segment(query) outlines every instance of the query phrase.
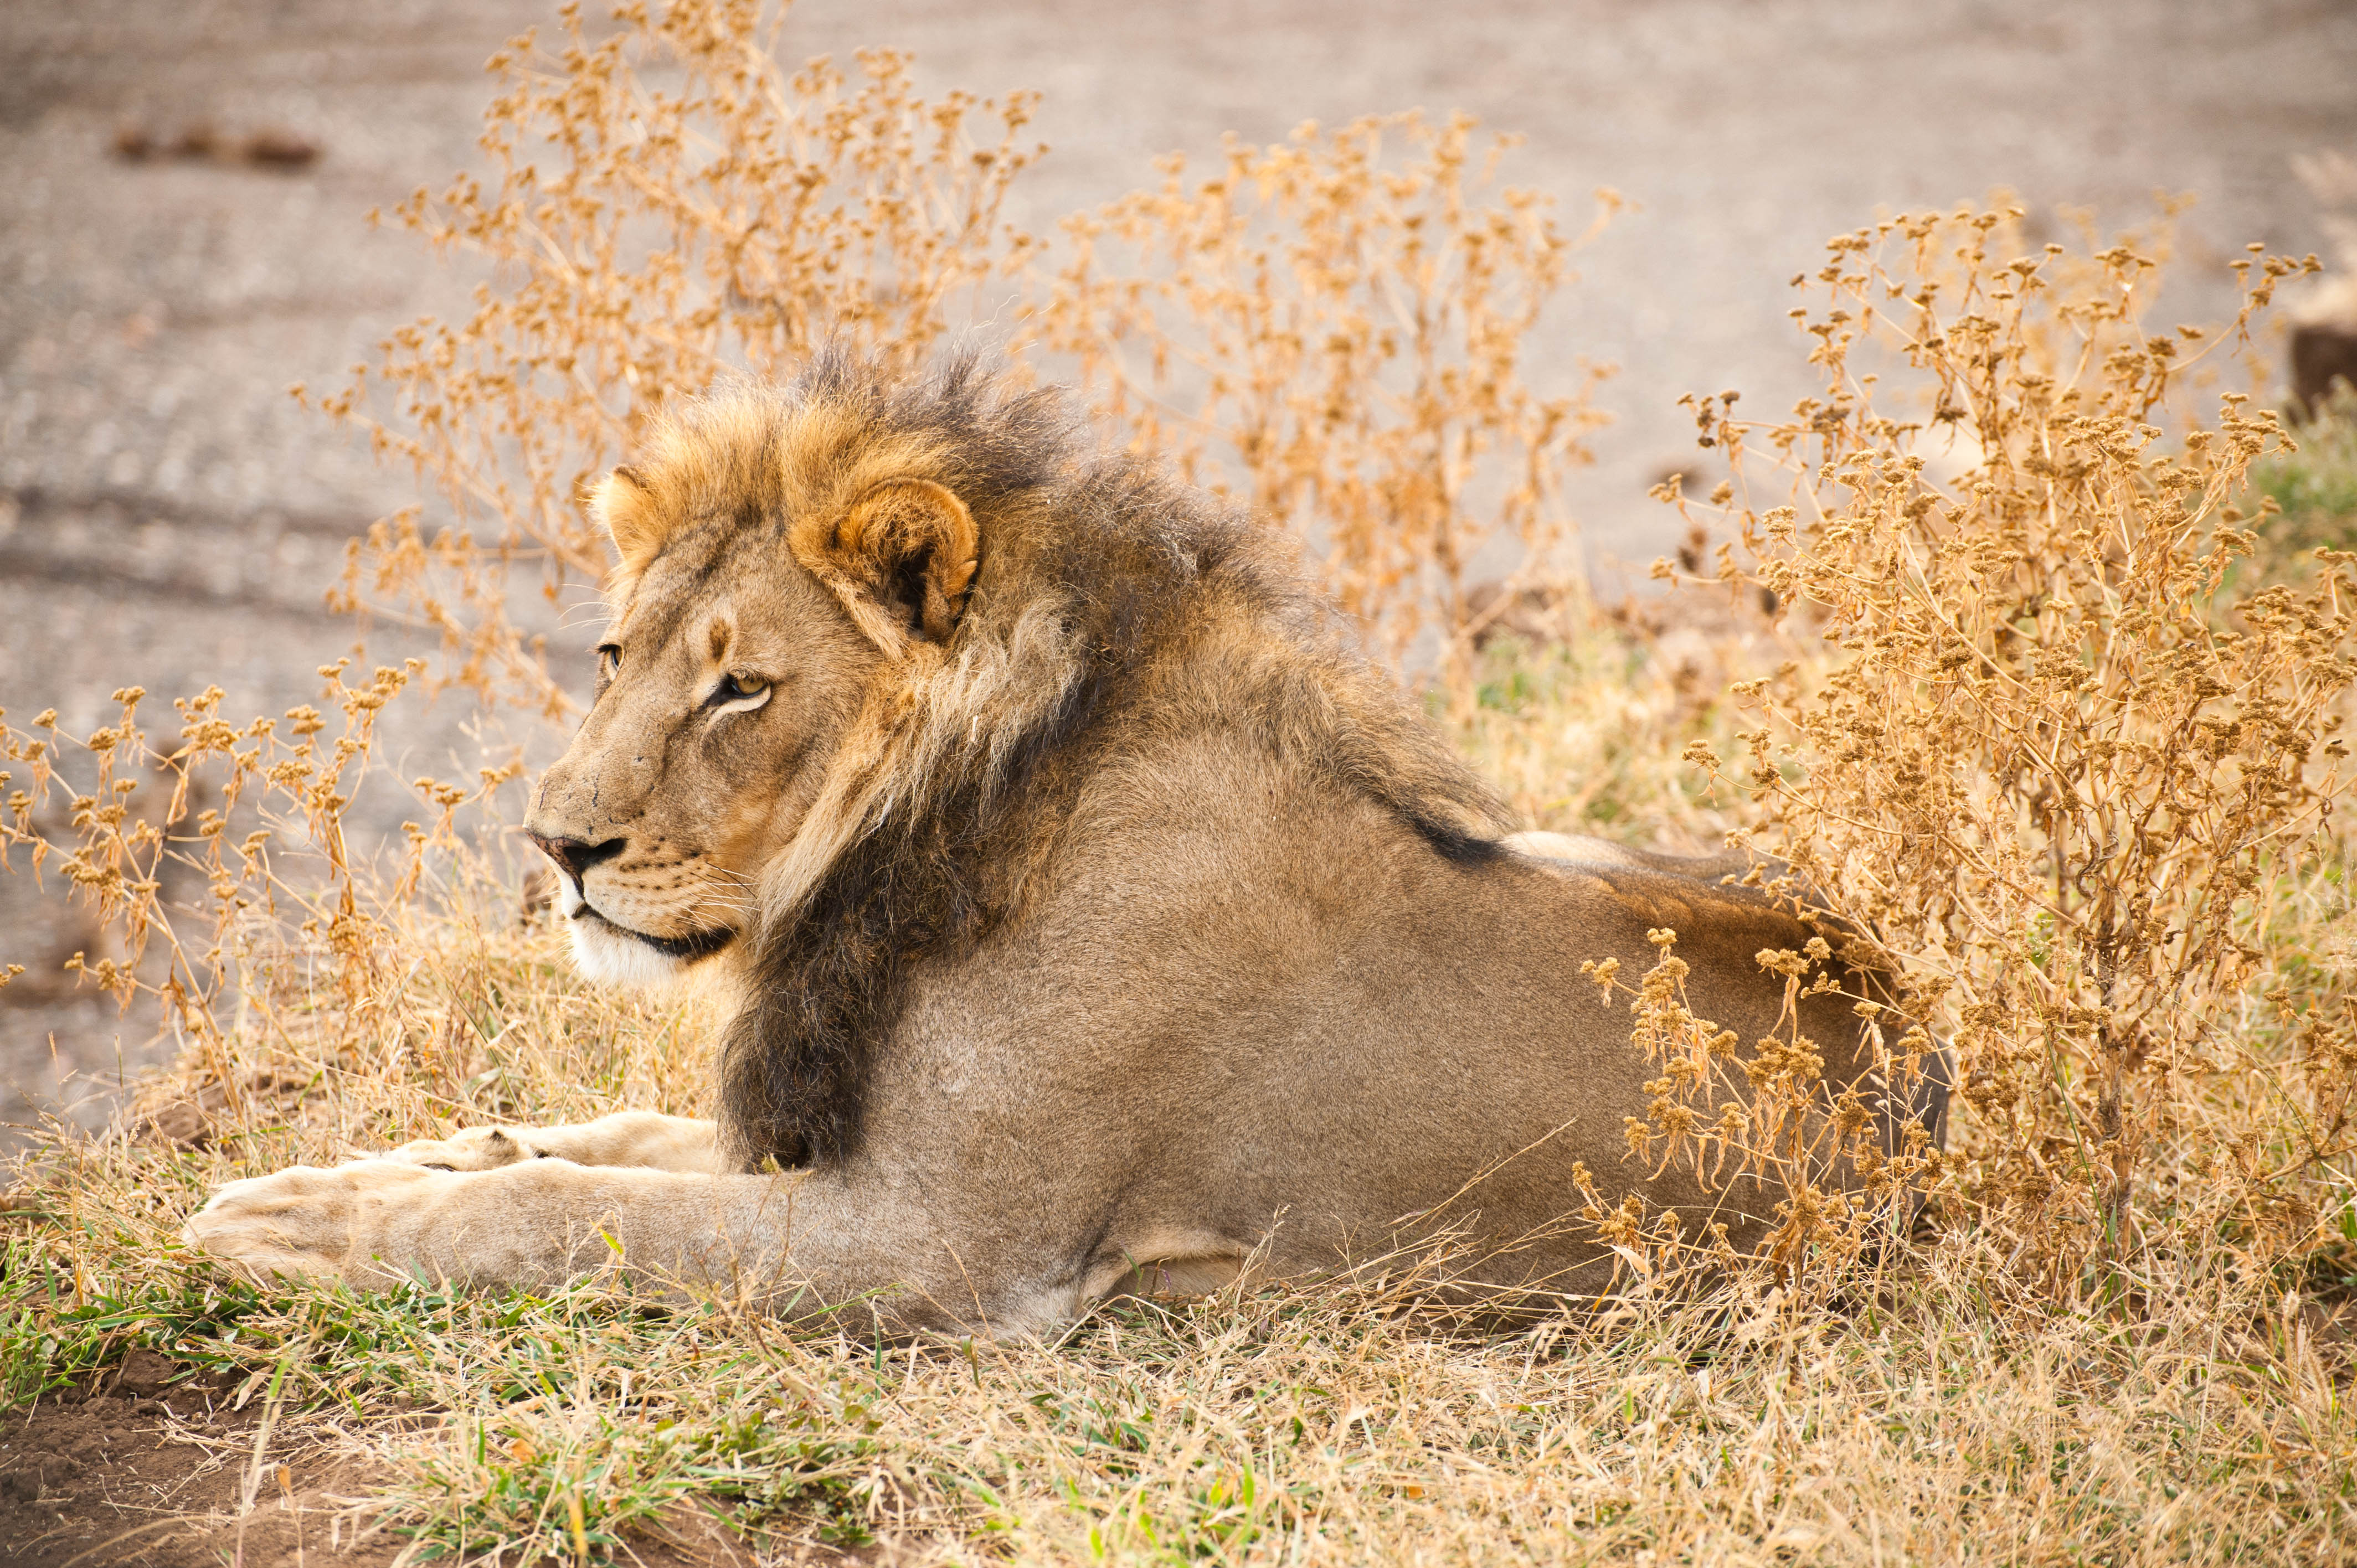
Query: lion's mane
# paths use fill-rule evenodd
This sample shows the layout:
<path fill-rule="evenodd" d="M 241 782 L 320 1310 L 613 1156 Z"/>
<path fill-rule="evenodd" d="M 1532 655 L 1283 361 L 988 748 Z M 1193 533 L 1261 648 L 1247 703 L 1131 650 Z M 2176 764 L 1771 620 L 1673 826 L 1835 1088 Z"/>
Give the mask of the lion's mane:
<path fill-rule="evenodd" d="M 886 475 L 942 484 L 971 510 L 981 542 L 972 592 L 948 640 L 912 647 L 870 699 L 802 831 L 761 876 L 755 938 L 723 1048 L 719 1113 L 728 1161 L 747 1169 L 837 1163 L 858 1150 L 872 1048 L 891 1028 L 911 965 L 970 949 L 1019 908 L 1028 881 L 1049 873 L 1081 786 L 1143 729 L 1236 725 L 1387 809 L 1452 861 L 1487 859 L 1511 826 L 1501 804 L 1440 742 L 1298 575 L 1291 542 L 1128 456 L 1102 453 L 1054 393 L 1017 388 L 969 354 L 912 381 L 848 354 L 833 353 L 781 391 L 738 387 L 686 403 L 654 434 L 651 481 L 725 502 L 750 528 L 770 509 L 818 504 Z"/>

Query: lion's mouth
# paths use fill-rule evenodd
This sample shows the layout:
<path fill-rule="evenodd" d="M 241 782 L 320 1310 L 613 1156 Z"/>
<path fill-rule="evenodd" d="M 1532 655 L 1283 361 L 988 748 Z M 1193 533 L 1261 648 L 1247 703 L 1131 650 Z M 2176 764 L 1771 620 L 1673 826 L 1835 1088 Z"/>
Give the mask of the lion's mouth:
<path fill-rule="evenodd" d="M 631 939 L 668 957 L 683 961 L 692 961 L 716 954 L 734 941 L 737 934 L 734 929 L 721 927 L 676 937 L 656 936 L 622 925 L 601 914 L 585 901 L 573 914 L 575 919 L 591 920 L 614 932 Z"/>

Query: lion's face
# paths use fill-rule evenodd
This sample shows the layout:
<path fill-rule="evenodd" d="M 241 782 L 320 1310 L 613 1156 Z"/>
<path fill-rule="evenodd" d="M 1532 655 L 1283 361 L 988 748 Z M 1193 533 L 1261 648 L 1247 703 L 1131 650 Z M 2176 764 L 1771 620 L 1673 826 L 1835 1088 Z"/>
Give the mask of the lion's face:
<path fill-rule="evenodd" d="M 559 900 L 580 966 L 593 977 L 631 983 L 660 982 L 728 949 L 757 924 L 763 873 L 794 846 L 880 689 L 939 661 L 977 570 L 975 522 L 955 493 L 915 472 L 929 451 L 922 443 L 858 443 L 859 426 L 828 413 L 753 403 L 697 425 L 670 425 L 640 467 L 618 468 L 597 488 L 590 505 L 619 552 L 595 703 L 568 750 L 542 779 L 525 825 L 560 871 Z"/>
<path fill-rule="evenodd" d="M 732 535 L 716 528 L 675 536 L 646 568 L 600 645 L 597 699 L 571 746 L 540 782 L 526 826 L 560 870 L 558 907 L 567 920 L 577 961 L 591 977 L 637 983 L 658 982 L 727 948 L 748 925 L 759 871 L 795 833 L 883 656 L 827 589 L 798 565 L 769 530 Z"/>

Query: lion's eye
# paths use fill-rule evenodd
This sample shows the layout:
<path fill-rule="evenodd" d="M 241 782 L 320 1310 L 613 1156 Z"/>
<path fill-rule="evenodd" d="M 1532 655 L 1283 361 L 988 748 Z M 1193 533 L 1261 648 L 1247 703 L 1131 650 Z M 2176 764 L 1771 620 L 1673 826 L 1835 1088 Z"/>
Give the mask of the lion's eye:
<path fill-rule="evenodd" d="M 724 675 L 705 703 L 706 707 L 715 709 L 737 705 L 758 706 L 770 694 L 770 683 L 757 675 L 732 672 Z"/>
<path fill-rule="evenodd" d="M 622 650 L 618 644 L 608 643 L 598 646 L 596 651 L 599 661 L 599 671 L 601 679 L 611 681 L 617 676 L 620 665 Z"/>

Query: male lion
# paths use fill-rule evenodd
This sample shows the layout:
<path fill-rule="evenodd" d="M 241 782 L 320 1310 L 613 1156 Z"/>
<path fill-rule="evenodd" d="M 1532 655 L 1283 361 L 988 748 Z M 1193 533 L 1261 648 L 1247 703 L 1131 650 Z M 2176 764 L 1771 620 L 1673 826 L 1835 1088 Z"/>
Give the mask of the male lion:
<path fill-rule="evenodd" d="M 603 1263 L 673 1282 L 734 1283 L 796 1313 L 860 1303 L 880 1328 L 1038 1332 L 1113 1290 L 1316 1270 L 1447 1231 L 1471 1242 L 1467 1287 L 1591 1291 L 1609 1277 L 1610 1253 L 1562 1224 L 1583 1161 L 1609 1201 L 1631 1191 L 1755 1238 L 1781 1193 L 1756 1184 L 1717 1192 L 1625 1159 L 1623 1118 L 1645 1113 L 1649 1070 L 1620 1006 L 1602 1007 L 1582 959 L 1647 968 L 1650 929 L 1676 929 L 1695 1007 L 1751 1040 L 1774 1030 L 1782 993 L 1754 960 L 1811 933 L 1706 865 L 1541 834 L 1518 847 L 1505 812 L 1293 575 L 1266 531 L 1130 458 L 1090 455 L 1052 395 L 1005 391 L 964 360 L 917 382 L 834 357 L 786 390 L 733 390 L 685 406 L 592 499 L 619 553 L 595 705 L 538 789 L 527 827 L 563 875 L 559 904 L 586 972 L 634 984 L 711 971 L 737 1003 L 722 1047 L 716 1123 L 629 1112 L 575 1127 L 469 1130 L 332 1168 L 300 1167 L 225 1187 L 190 1223 L 196 1241 L 257 1272 L 545 1288 Z M 1835 1086 L 1859 1081 L 1868 1057 L 1847 1000 L 1816 996 L 1801 1016 Z M 1936 1126 L 1943 1093 L 1886 1112 Z"/>

